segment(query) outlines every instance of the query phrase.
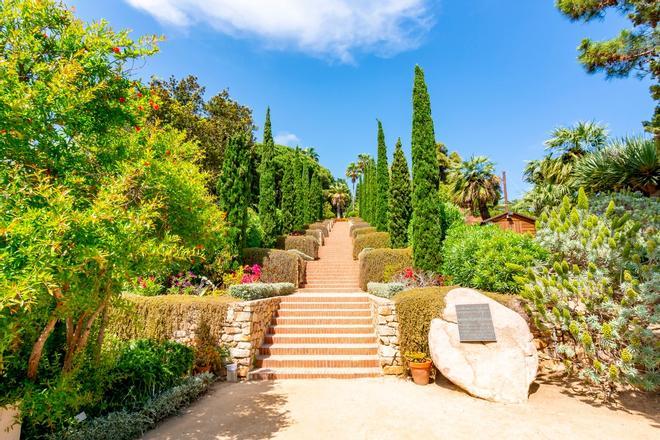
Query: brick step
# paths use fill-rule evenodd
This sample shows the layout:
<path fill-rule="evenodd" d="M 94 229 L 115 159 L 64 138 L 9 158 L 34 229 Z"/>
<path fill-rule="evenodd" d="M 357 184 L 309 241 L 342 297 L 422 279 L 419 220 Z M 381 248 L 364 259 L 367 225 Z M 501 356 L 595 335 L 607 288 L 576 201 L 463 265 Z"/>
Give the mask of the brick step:
<path fill-rule="evenodd" d="M 281 302 L 279 308 L 280 311 L 296 311 L 313 309 L 311 310 L 325 310 L 329 309 L 336 310 L 370 310 L 370 304 L 367 302 L 340 302 L 336 301 L 332 302 L 291 302 Z"/>
<path fill-rule="evenodd" d="M 382 370 L 379 368 L 333 368 L 329 369 L 319 368 L 262 368 L 251 371 L 248 375 L 248 380 L 265 380 L 288 379 L 319 379 L 323 378 L 342 379 L 348 379 L 377 377 L 382 376 Z"/>
<path fill-rule="evenodd" d="M 262 345 L 259 350 L 259 354 L 264 355 L 378 355 L 378 345 L 373 343 L 368 344 L 294 344 L 275 343 Z"/>
<path fill-rule="evenodd" d="M 345 317 L 361 317 L 371 319 L 371 310 L 367 308 L 359 309 L 343 309 L 325 308 L 323 309 L 281 309 L 277 310 L 276 315 L 278 317 L 287 318 L 291 317 L 300 318 L 305 318 L 329 316 L 330 317 L 338 316 Z"/>
<path fill-rule="evenodd" d="M 373 323 L 370 315 L 364 317 L 352 317 L 330 316 L 297 317 L 277 317 L 271 320 L 272 325 L 281 325 L 279 324 L 288 325 L 324 325 L 328 324 L 339 325 L 369 325 Z"/>
<path fill-rule="evenodd" d="M 376 339 L 376 336 L 372 334 L 353 334 L 348 333 L 339 335 L 321 334 L 312 335 L 302 334 L 265 334 L 264 344 L 336 344 L 342 344 L 346 343 L 350 344 L 375 343 Z"/>
<path fill-rule="evenodd" d="M 302 289 L 354 289 L 359 287 L 358 283 L 347 283 L 343 284 L 327 283 L 318 283 L 314 284 L 307 284 L 303 285 Z"/>
<path fill-rule="evenodd" d="M 374 334 L 374 327 L 372 324 L 368 325 L 332 325 L 326 324 L 318 325 L 285 325 L 281 324 L 276 326 L 270 326 L 268 333 L 277 335 L 282 334 L 294 334 L 298 335 L 313 334 Z"/>
<path fill-rule="evenodd" d="M 256 367 L 271 368 L 375 368 L 380 366 L 378 355 L 280 355 L 256 355 Z"/>
<path fill-rule="evenodd" d="M 324 303 L 328 302 L 349 303 L 364 303 L 369 304 L 369 299 L 364 294 L 350 295 L 351 296 L 343 295 L 307 295 L 295 294 L 293 295 L 283 297 L 280 304 L 284 304 L 292 302 L 294 303 L 309 302 L 320 302 Z"/>
<path fill-rule="evenodd" d="M 357 293 L 361 292 L 359 285 L 354 288 L 303 288 L 298 290 L 298 292 L 303 293 Z"/>

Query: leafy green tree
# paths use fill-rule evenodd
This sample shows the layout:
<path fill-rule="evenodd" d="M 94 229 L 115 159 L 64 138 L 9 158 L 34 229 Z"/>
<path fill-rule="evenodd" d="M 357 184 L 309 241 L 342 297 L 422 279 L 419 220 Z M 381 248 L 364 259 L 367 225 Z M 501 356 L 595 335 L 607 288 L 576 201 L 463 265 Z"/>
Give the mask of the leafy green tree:
<path fill-rule="evenodd" d="M 430 99 L 425 82 L 423 70 L 416 65 L 413 90 L 412 159 L 413 189 L 412 199 L 413 217 L 413 260 L 415 267 L 420 269 L 438 271 L 441 263 L 441 247 L 443 235 L 442 226 L 442 206 L 439 202 L 438 191 L 438 166 Z"/>
<path fill-rule="evenodd" d="M 104 22 L 84 24 L 59 2 L 48 0 L 37 2 L 6 0 L 0 10 L 0 47 L 10 48 L 0 55 L 0 212 L 1 247 L 0 274 L 0 405 L 20 399 L 23 417 L 33 416 L 32 400 L 53 391 L 74 406 L 87 397 L 79 388 L 56 388 L 71 383 L 77 367 L 90 360 L 85 354 L 100 353 L 109 305 L 118 298 L 128 280 L 147 273 L 161 280 L 174 270 L 222 263 L 225 227 L 222 215 L 205 187 L 207 177 L 196 164 L 202 155 L 195 143 L 185 141 L 183 133 L 149 125 L 147 109 L 150 105 L 147 87 L 130 77 L 131 65 L 156 52 L 156 37 L 147 37 L 133 42 L 126 31 L 115 32 Z M 61 341 L 52 341 L 54 332 L 64 336 Z M 19 396 L 25 387 L 35 392 Z M 49 360 L 47 368 L 41 364 L 44 357 Z M 25 384 L 25 377 L 36 383 Z"/>
<path fill-rule="evenodd" d="M 205 88 L 199 84 L 195 76 L 190 75 L 178 80 L 173 76 L 167 80 L 151 79 L 150 90 L 152 97 L 157 98 L 158 104 L 154 101 L 151 105 L 151 119 L 161 121 L 185 132 L 189 140 L 199 141 L 203 154 L 199 164 L 210 174 L 209 182 L 216 182 L 221 169 L 225 150 L 232 135 L 238 132 L 245 133 L 251 150 L 253 143 L 252 133 L 255 129 L 250 108 L 239 103 L 231 98 L 227 90 L 223 90 L 206 101 L 204 99 Z M 210 188 L 215 191 L 214 187 Z"/>
<path fill-rule="evenodd" d="M 588 155 L 579 160 L 574 167 L 574 174 L 576 183 L 592 193 L 612 191 L 619 191 L 625 189 L 640 191 L 649 196 L 657 194 L 660 178 L 660 144 L 653 140 L 639 137 L 614 140 L 605 148 Z"/>
<path fill-rule="evenodd" d="M 264 138 L 261 150 L 260 177 L 259 184 L 260 188 L 259 197 L 259 216 L 264 234 L 263 244 L 267 247 L 272 247 L 275 243 L 276 236 L 279 234 L 277 220 L 277 211 L 274 154 L 275 146 L 272 134 L 270 115 L 270 108 L 268 108 L 266 114 L 266 118 L 264 126 Z"/>
<path fill-rule="evenodd" d="M 400 139 L 398 139 L 395 148 L 391 171 L 391 183 L 389 189 L 389 230 L 391 242 L 393 248 L 403 248 L 407 246 L 408 242 L 408 227 L 412 213 L 411 200 L 411 184 L 408 166 L 402 147 Z"/>
<path fill-rule="evenodd" d="M 338 181 L 330 186 L 328 193 L 328 197 L 331 203 L 335 208 L 337 218 L 342 218 L 344 210 L 350 199 L 348 186 L 342 181 Z"/>
<path fill-rule="evenodd" d="M 379 231 L 385 231 L 388 227 L 388 213 L 389 183 L 390 179 L 387 155 L 387 151 L 384 134 L 381 121 L 378 121 L 378 134 L 377 138 L 378 142 L 377 161 L 376 212 L 376 216 L 375 225 Z"/>
<path fill-rule="evenodd" d="M 244 133 L 239 133 L 232 137 L 226 150 L 221 173 L 219 177 L 217 189 L 220 208 L 226 212 L 226 218 L 230 228 L 231 251 L 233 256 L 239 256 L 245 245 L 248 216 L 248 209 L 250 201 L 250 192 L 252 176 L 250 172 L 250 160 L 248 152 L 248 143 Z"/>
<path fill-rule="evenodd" d="M 500 198 L 501 194 L 499 177 L 494 174 L 494 164 L 484 156 L 475 156 L 463 163 L 461 167 L 455 171 L 453 178 L 456 201 L 460 206 L 474 210 L 478 210 L 483 220 L 490 218 L 490 213 L 489 206 L 495 206 Z"/>
<path fill-rule="evenodd" d="M 284 173 L 281 185 L 281 205 L 283 233 L 288 234 L 294 230 L 296 203 L 296 198 L 294 184 L 294 173 L 295 165 L 291 163 L 285 165 Z"/>
<path fill-rule="evenodd" d="M 626 14 L 632 25 L 632 29 L 624 29 L 614 38 L 603 41 L 583 40 L 578 48 L 580 61 L 589 73 L 605 72 L 607 78 L 628 77 L 633 71 L 641 78 L 650 75 L 652 79 L 651 94 L 655 101 L 660 100 L 660 59 L 658 29 L 658 22 L 660 15 L 660 8 L 657 1 L 649 0 L 556 0 L 556 7 L 572 20 L 586 22 L 603 17 L 608 9 L 618 9 L 621 13 Z M 653 121 L 643 123 L 649 131 L 660 136 L 660 105 L 656 105 Z"/>

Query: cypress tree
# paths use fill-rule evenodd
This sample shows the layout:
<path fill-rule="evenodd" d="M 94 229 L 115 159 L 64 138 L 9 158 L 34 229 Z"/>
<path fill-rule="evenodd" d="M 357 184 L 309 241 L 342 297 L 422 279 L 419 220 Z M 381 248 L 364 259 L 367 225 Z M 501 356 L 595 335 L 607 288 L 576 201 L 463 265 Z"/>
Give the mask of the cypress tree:
<path fill-rule="evenodd" d="M 442 208 L 438 195 L 438 166 L 430 99 L 425 82 L 423 70 L 417 65 L 415 71 L 413 92 L 412 151 L 412 164 L 413 186 L 412 200 L 413 216 L 413 263 L 416 268 L 427 270 L 438 271 L 441 263 L 442 226 Z"/>
<path fill-rule="evenodd" d="M 264 234 L 263 242 L 265 247 L 270 247 L 274 245 L 276 236 L 278 234 L 277 227 L 275 172 L 274 154 L 275 146 L 272 134 L 270 115 L 270 109 L 267 108 L 262 149 L 260 169 L 259 194 L 259 202 L 258 207 L 259 215 Z"/>
<path fill-rule="evenodd" d="M 281 186 L 282 198 L 281 205 L 283 233 L 287 234 L 293 231 L 294 227 L 296 204 L 294 181 L 294 173 L 295 163 L 287 163 L 286 162 Z"/>
<path fill-rule="evenodd" d="M 297 152 L 294 164 L 294 192 L 295 198 L 294 221 L 294 230 L 301 230 L 304 225 L 304 202 L 302 170 L 302 165 L 299 153 Z"/>
<path fill-rule="evenodd" d="M 309 169 L 307 161 L 304 157 L 303 159 L 302 166 L 302 182 L 301 191 L 302 203 L 301 205 L 302 209 L 302 213 L 303 227 L 309 223 L 310 205 L 309 193 L 310 193 Z"/>
<path fill-rule="evenodd" d="M 309 194 L 310 198 L 310 215 L 308 219 L 309 222 L 312 223 L 320 219 L 322 210 L 322 194 L 321 183 L 318 174 L 314 173 L 312 177 Z"/>
<path fill-rule="evenodd" d="M 388 208 L 389 186 L 390 177 L 389 175 L 387 157 L 387 151 L 384 134 L 381 121 L 378 121 L 378 132 L 377 139 L 378 145 L 377 154 L 377 158 L 375 208 L 375 225 L 379 231 L 385 231 L 388 227 Z"/>
<path fill-rule="evenodd" d="M 251 182 L 250 163 L 250 154 L 245 134 L 235 134 L 230 140 L 226 149 L 222 167 L 217 186 L 219 205 L 222 210 L 226 212 L 226 220 L 230 227 L 229 232 L 230 247 L 233 258 L 239 256 L 244 246 L 248 215 L 247 211 L 249 203 Z"/>
<path fill-rule="evenodd" d="M 400 139 L 398 139 L 395 148 L 391 171 L 391 181 L 389 189 L 389 220 L 388 227 L 391 239 L 392 248 L 402 248 L 407 246 L 408 239 L 407 235 L 410 218 L 412 214 L 411 199 L 411 187 L 410 176 L 407 162 L 403 152 Z"/>

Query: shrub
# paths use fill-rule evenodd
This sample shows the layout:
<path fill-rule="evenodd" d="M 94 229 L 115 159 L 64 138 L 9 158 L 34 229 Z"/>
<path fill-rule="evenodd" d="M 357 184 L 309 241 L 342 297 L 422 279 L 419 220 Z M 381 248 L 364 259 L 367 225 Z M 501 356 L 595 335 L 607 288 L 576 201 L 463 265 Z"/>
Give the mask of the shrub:
<path fill-rule="evenodd" d="M 359 236 L 365 234 L 377 232 L 377 228 L 369 226 L 363 226 L 365 227 L 354 228 L 351 233 L 353 239 L 354 239 Z"/>
<path fill-rule="evenodd" d="M 249 284 L 239 284 L 230 286 L 229 291 L 232 296 L 246 301 L 291 294 L 295 291 L 295 286 L 291 283 L 253 283 Z"/>
<path fill-rule="evenodd" d="M 567 198 L 548 215 L 543 214 L 539 221 L 537 240 L 548 249 L 552 257 L 548 266 L 526 271 L 526 275 L 519 279 L 525 283 L 522 295 L 537 327 L 550 337 L 554 355 L 565 364 L 568 374 L 575 373 L 587 383 L 601 387 L 608 396 L 621 384 L 630 384 L 651 391 L 657 390 L 660 380 L 657 372 L 660 355 L 653 327 L 658 321 L 658 288 L 660 251 L 657 244 L 660 240 L 660 217 L 651 215 L 660 208 L 660 201 L 646 198 L 644 205 L 647 216 L 636 212 L 644 222 L 644 226 L 632 219 L 630 213 L 620 211 L 612 200 L 604 213 L 591 211 L 584 191 L 580 188 L 576 207 Z"/>
<path fill-rule="evenodd" d="M 386 298 L 390 298 L 396 294 L 404 290 L 406 284 L 395 282 L 383 283 L 373 282 L 369 282 L 367 286 L 367 290 L 370 294 L 381 297 Z"/>
<path fill-rule="evenodd" d="M 114 412 L 104 416 L 91 419 L 50 437 L 53 440 L 131 440 L 136 439 L 155 426 L 157 422 L 175 413 L 180 409 L 188 405 L 209 389 L 214 380 L 213 375 L 207 373 L 184 379 L 181 384 L 169 389 L 145 404 L 141 409 L 131 412 L 125 410 Z"/>
<path fill-rule="evenodd" d="M 418 352 L 429 353 L 428 336 L 431 320 L 435 318 L 440 317 L 445 306 L 444 297 L 455 287 L 449 286 L 435 287 L 418 288 L 404 291 L 394 296 L 399 324 L 399 340 L 401 353 L 407 353 Z M 504 295 L 487 292 L 480 292 L 492 299 L 510 308 L 516 308 L 517 298 L 511 295 Z"/>
<path fill-rule="evenodd" d="M 313 237 L 317 242 L 320 246 L 322 246 L 324 242 L 324 236 L 322 231 L 318 229 L 309 229 L 305 231 L 305 235 Z"/>
<path fill-rule="evenodd" d="M 514 279 L 515 271 L 508 267 L 506 263 L 512 263 L 527 268 L 546 258 L 547 254 L 534 240 L 531 236 L 503 230 L 496 226 L 457 225 L 450 229 L 444 244 L 443 274 L 452 277 L 452 282 L 458 285 L 491 291 L 504 292 L 518 292 L 521 284 Z"/>
<path fill-rule="evenodd" d="M 253 247 L 261 247 L 263 243 L 265 234 L 264 230 L 262 226 L 261 221 L 259 216 L 253 209 L 249 208 L 248 211 L 248 216 L 245 241 L 246 247 L 250 248 Z"/>
<path fill-rule="evenodd" d="M 306 254 L 315 259 L 318 259 L 318 255 L 319 245 L 315 238 L 308 236 L 288 236 L 285 241 L 285 250 L 296 249 Z"/>
<path fill-rule="evenodd" d="M 316 222 L 318 223 L 313 223 L 308 226 L 307 229 L 310 230 L 320 230 L 325 238 L 329 236 L 329 230 L 328 225 L 321 222 Z"/>
<path fill-rule="evenodd" d="M 354 230 L 358 228 L 365 227 L 371 227 L 371 225 L 367 222 L 361 221 L 358 222 L 351 222 L 351 224 L 349 228 L 349 232 L 351 235 L 352 236 Z"/>
<path fill-rule="evenodd" d="M 205 369 L 209 370 L 215 374 L 219 374 L 222 365 L 222 361 L 220 353 L 220 348 L 218 344 L 218 340 L 211 335 L 209 324 L 203 319 L 199 324 L 195 332 L 194 347 L 194 364 L 196 373 L 201 372 Z"/>
<path fill-rule="evenodd" d="M 390 237 L 389 233 L 385 232 L 376 232 L 374 233 L 366 234 L 358 236 L 353 242 L 353 259 L 357 260 L 360 253 L 363 249 L 369 248 L 373 249 L 390 248 Z"/>
<path fill-rule="evenodd" d="M 157 341 L 146 339 L 132 340 L 122 348 L 118 357 L 116 366 L 112 372 L 113 376 L 112 384 L 106 393 L 105 400 L 109 407 L 118 408 L 130 408 L 153 397 L 164 390 L 178 383 L 183 376 L 189 374 L 193 367 L 194 355 L 193 349 L 182 344 L 170 341 Z"/>
<path fill-rule="evenodd" d="M 261 267 L 261 276 L 260 280 L 265 283 L 288 282 L 297 286 L 304 281 L 304 271 L 305 261 L 298 256 L 283 250 L 259 248 L 248 248 L 243 250 L 243 260 L 245 264 L 259 264 Z"/>
<path fill-rule="evenodd" d="M 174 332 L 182 328 L 192 320 L 205 321 L 209 324 L 212 335 L 219 339 L 222 334 L 222 327 L 229 303 L 236 300 L 228 296 L 206 296 L 164 295 L 152 297 L 145 297 L 134 295 L 124 295 L 121 303 L 110 308 L 108 324 L 106 332 L 122 340 L 145 339 L 165 340 L 173 337 Z"/>
<path fill-rule="evenodd" d="M 366 291 L 368 287 L 368 282 L 387 282 L 391 281 L 391 276 L 412 265 L 412 251 L 409 247 L 408 249 L 375 249 L 361 254 L 359 264 L 359 284 L 361 289 Z"/>
<path fill-rule="evenodd" d="M 433 287 L 447 285 L 445 277 L 436 273 L 431 271 L 418 270 L 408 267 L 402 271 L 392 276 L 390 281 L 401 283 L 407 288 Z"/>

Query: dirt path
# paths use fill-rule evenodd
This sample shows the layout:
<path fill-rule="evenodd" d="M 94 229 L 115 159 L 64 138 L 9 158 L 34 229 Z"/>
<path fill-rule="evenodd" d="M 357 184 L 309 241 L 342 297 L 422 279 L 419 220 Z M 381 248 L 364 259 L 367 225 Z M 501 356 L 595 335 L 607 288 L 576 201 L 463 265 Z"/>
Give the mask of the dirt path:
<path fill-rule="evenodd" d="M 631 400 L 639 409 L 612 409 L 590 403 L 589 399 L 572 397 L 562 388 L 552 385 L 541 385 L 524 405 L 506 405 L 492 403 L 471 397 L 444 381 L 424 387 L 400 379 L 384 377 L 371 379 L 344 380 L 320 379 L 217 384 L 212 391 L 177 417 L 170 418 L 144 437 L 149 440 L 184 439 L 316 439 L 322 440 L 365 439 L 383 440 L 394 439 L 469 439 L 482 438 L 505 439 L 660 439 L 660 405 L 646 397 Z"/>

